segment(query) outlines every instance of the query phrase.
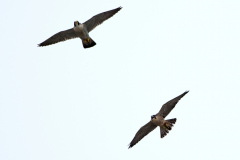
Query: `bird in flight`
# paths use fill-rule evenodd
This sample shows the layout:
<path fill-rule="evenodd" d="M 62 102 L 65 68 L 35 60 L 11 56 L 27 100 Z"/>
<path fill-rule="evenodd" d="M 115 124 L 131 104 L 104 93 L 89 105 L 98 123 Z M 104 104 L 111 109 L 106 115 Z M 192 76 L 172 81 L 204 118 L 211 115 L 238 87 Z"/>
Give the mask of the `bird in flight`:
<path fill-rule="evenodd" d="M 176 121 L 176 118 L 170 119 L 165 120 L 165 118 L 171 111 L 182 97 L 186 95 L 189 91 L 187 91 L 182 94 L 164 104 L 160 110 L 156 115 L 152 115 L 151 118 L 151 119 L 148 123 L 141 127 L 135 135 L 132 141 L 130 142 L 129 147 L 130 148 L 134 146 L 137 143 L 144 137 L 152 131 L 158 126 L 160 127 L 160 131 L 161 137 L 162 138 L 167 135 L 172 128 Z"/>
<path fill-rule="evenodd" d="M 90 38 L 89 33 L 91 31 L 97 26 L 104 22 L 104 21 L 108 19 L 118 12 L 123 7 L 118 7 L 118 8 L 104 12 L 101 13 L 94 16 L 90 19 L 83 23 L 82 24 L 77 21 L 74 22 L 74 27 L 70 29 L 63 31 L 57 33 L 43 42 L 37 45 L 40 46 L 45 46 L 53 44 L 70 39 L 76 38 L 79 37 L 82 41 L 83 46 L 84 48 L 88 48 L 92 47 L 97 44 Z"/>

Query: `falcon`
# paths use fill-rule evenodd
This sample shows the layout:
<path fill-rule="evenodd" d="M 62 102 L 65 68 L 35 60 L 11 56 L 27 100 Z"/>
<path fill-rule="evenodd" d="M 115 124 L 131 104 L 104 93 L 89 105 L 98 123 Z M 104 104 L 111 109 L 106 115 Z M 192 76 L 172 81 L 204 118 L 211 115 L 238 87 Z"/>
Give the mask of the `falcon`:
<path fill-rule="evenodd" d="M 171 111 L 182 97 L 186 95 L 189 91 L 185 91 L 184 93 L 173 99 L 164 104 L 160 110 L 156 115 L 152 115 L 150 121 L 139 129 L 132 141 L 130 142 L 129 147 L 130 148 L 134 146 L 137 143 L 144 137 L 152 131 L 158 126 L 160 127 L 160 132 L 161 138 L 162 138 L 167 135 L 172 128 L 176 121 L 176 118 L 170 119 L 165 120 L 165 118 Z"/>
<path fill-rule="evenodd" d="M 104 12 L 101 13 L 94 16 L 85 22 L 83 23 L 79 23 L 79 21 L 75 21 L 74 23 L 74 27 L 70 29 L 63 31 L 57 33 L 43 42 L 37 45 L 40 47 L 49 45 L 53 44 L 70 39 L 76 38 L 79 37 L 82 41 L 83 46 L 84 48 L 88 48 L 92 47 L 96 45 L 96 43 L 90 38 L 89 33 L 91 31 L 97 26 L 103 23 L 103 22 L 111 17 L 119 11 L 123 7 L 118 7 L 118 8 Z"/>

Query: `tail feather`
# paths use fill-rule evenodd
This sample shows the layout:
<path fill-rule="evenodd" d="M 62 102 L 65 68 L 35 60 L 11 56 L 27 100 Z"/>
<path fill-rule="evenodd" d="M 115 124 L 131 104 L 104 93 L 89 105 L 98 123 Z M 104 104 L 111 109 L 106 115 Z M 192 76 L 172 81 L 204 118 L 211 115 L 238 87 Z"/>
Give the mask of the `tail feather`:
<path fill-rule="evenodd" d="M 172 119 L 165 120 L 165 121 L 164 125 L 160 127 L 161 137 L 162 138 L 167 135 L 172 128 L 176 121 L 176 118 Z"/>
<path fill-rule="evenodd" d="M 172 124 L 176 124 L 175 123 L 177 119 L 175 118 L 166 120 L 168 122 Z"/>
<path fill-rule="evenodd" d="M 95 46 L 96 44 L 90 37 L 89 39 L 83 40 L 82 41 L 83 47 L 85 48 L 89 48 Z"/>

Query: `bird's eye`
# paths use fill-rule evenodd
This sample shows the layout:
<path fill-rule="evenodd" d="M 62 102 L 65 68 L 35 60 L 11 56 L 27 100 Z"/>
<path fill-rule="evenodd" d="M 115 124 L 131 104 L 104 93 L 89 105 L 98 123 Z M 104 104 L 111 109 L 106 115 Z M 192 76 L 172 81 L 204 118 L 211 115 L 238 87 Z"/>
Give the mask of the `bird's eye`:
<path fill-rule="evenodd" d="M 151 119 L 155 118 L 156 119 L 155 115 L 153 115 L 152 114 Z"/>

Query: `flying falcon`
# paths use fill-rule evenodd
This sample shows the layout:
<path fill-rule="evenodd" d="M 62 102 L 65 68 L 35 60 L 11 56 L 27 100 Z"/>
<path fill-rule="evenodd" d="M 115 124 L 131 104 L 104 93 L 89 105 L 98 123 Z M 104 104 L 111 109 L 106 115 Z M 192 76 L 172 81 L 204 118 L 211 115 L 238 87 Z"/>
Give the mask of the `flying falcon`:
<path fill-rule="evenodd" d="M 118 7 L 118 8 L 108 11 L 98 14 L 94 16 L 90 19 L 82 24 L 77 21 L 74 22 L 74 27 L 70 29 L 63 31 L 57 33 L 37 46 L 45 46 L 53 44 L 70 39 L 76 38 L 79 37 L 82 41 L 83 47 L 85 48 L 89 48 L 97 44 L 90 38 L 89 33 L 91 31 L 97 26 L 102 23 L 106 20 L 111 17 L 119 11 L 123 7 Z"/>
<path fill-rule="evenodd" d="M 189 91 L 186 91 L 186 92 L 171 100 L 164 104 L 160 110 L 156 115 L 152 115 L 150 121 L 139 129 L 132 141 L 130 142 L 129 147 L 130 148 L 134 146 L 137 143 L 145 136 L 155 129 L 158 125 L 160 127 L 160 131 L 161 137 L 162 138 L 167 135 L 175 123 L 176 122 L 176 118 L 166 120 L 164 119 L 171 111 L 182 97 L 186 95 Z"/>

